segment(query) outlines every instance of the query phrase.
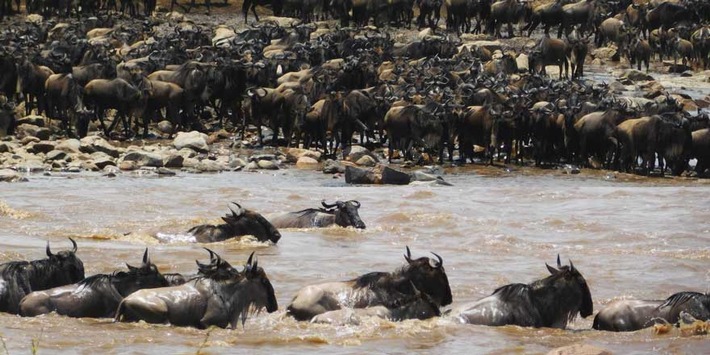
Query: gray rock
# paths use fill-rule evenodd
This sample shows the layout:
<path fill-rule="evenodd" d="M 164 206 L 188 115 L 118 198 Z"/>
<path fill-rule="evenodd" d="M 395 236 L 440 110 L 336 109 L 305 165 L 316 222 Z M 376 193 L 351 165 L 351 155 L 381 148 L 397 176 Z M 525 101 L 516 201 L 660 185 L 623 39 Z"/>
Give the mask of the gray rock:
<path fill-rule="evenodd" d="M 92 154 L 91 153 L 91 157 L 93 161 L 93 162 L 98 168 L 103 170 L 108 166 L 114 166 L 116 165 L 115 158 L 103 152 L 96 152 Z"/>
<path fill-rule="evenodd" d="M 179 150 L 184 148 L 188 148 L 198 152 L 209 152 L 209 147 L 207 143 L 207 135 L 196 131 L 192 131 L 190 132 L 179 132 L 173 141 L 175 148 Z"/>
<path fill-rule="evenodd" d="M 262 160 L 273 161 L 277 160 L 277 158 L 275 154 L 255 154 L 257 155 L 253 155 L 248 159 L 251 161 L 260 161 Z"/>
<path fill-rule="evenodd" d="M 344 173 L 346 169 L 344 165 L 337 161 L 330 159 L 328 159 L 324 164 L 323 173 L 330 174 L 340 173 Z"/>
<path fill-rule="evenodd" d="M 260 169 L 273 170 L 278 170 L 279 168 L 277 164 L 273 161 L 269 160 L 259 160 L 258 159 L 257 164 Z"/>
<path fill-rule="evenodd" d="M 146 166 L 153 167 L 163 167 L 163 161 L 162 157 L 158 154 L 144 151 L 131 151 L 127 153 L 122 157 L 122 161 L 132 161 L 136 163 L 140 167 Z"/>
<path fill-rule="evenodd" d="M 19 125 L 24 124 L 28 124 L 40 127 L 45 127 L 45 121 L 44 117 L 36 115 L 29 115 L 31 116 L 27 116 L 17 119 L 16 124 Z"/>
<path fill-rule="evenodd" d="M 219 172 L 227 170 L 225 166 L 218 162 L 212 160 L 206 159 L 200 161 L 194 168 L 202 172 Z"/>
<path fill-rule="evenodd" d="M 351 184 L 374 184 L 378 182 L 375 174 L 372 169 L 366 169 L 350 166 L 345 167 L 345 179 L 346 183 Z"/>
<path fill-rule="evenodd" d="M 132 171 L 137 169 L 138 168 L 138 164 L 134 161 L 121 161 L 118 166 L 120 170 L 125 171 Z"/>
<path fill-rule="evenodd" d="M 55 149 L 63 151 L 69 153 L 75 154 L 80 152 L 81 143 L 79 140 L 75 139 L 66 139 L 56 144 Z"/>
<path fill-rule="evenodd" d="M 317 160 L 307 156 L 301 156 L 296 163 L 296 167 L 300 169 L 313 169 L 318 167 L 318 162 Z"/>
<path fill-rule="evenodd" d="M 0 182 L 20 182 L 27 181 L 27 179 L 21 175 L 21 174 L 14 170 L 8 169 L 0 169 Z"/>
<path fill-rule="evenodd" d="M 161 168 L 158 168 L 156 172 L 157 172 L 158 175 L 163 176 L 175 176 L 176 174 L 177 173 L 167 168 L 163 168 L 165 167 Z"/>
<path fill-rule="evenodd" d="M 25 146 L 28 145 L 40 142 L 40 139 L 36 137 L 32 136 L 26 136 L 22 138 L 21 137 L 20 144 Z"/>
<path fill-rule="evenodd" d="M 256 161 L 252 161 L 248 163 L 245 168 L 247 170 L 258 170 L 259 168 L 259 167 Z"/>
<path fill-rule="evenodd" d="M 27 151 L 36 154 L 40 153 L 44 153 L 45 154 L 55 149 L 55 143 L 50 141 L 41 141 L 36 143 Z"/>
<path fill-rule="evenodd" d="M 97 136 L 89 136 L 81 139 L 81 143 L 80 150 L 85 153 L 91 154 L 98 151 L 105 153 L 115 158 L 117 158 L 123 153 L 123 149 L 118 148 L 110 144 L 109 142 L 102 138 Z"/>
<path fill-rule="evenodd" d="M 348 148 L 345 153 L 346 157 L 346 160 L 356 162 L 364 156 L 369 156 L 374 159 L 375 163 L 379 161 L 377 157 L 371 152 L 365 148 L 361 146 L 357 145 L 353 145 Z"/>
<path fill-rule="evenodd" d="M 41 140 L 47 140 L 50 138 L 51 134 L 50 130 L 46 128 L 30 124 L 21 124 L 16 127 L 15 133 L 17 137 L 21 139 L 28 136 L 35 137 Z"/>
<path fill-rule="evenodd" d="M 12 150 L 8 144 L 6 143 L 0 142 L 0 153 L 12 152 Z"/>
<path fill-rule="evenodd" d="M 372 157 L 368 155 L 364 155 L 358 159 L 355 163 L 360 166 L 369 167 L 374 167 L 377 163 L 377 161 Z"/>
<path fill-rule="evenodd" d="M 159 131 L 164 134 L 169 134 L 167 135 L 173 134 L 175 130 L 174 125 L 169 121 L 165 120 L 158 122 L 157 127 L 158 131 Z"/>
<path fill-rule="evenodd" d="M 384 167 L 382 174 L 382 183 L 384 184 L 403 185 L 408 185 L 411 181 L 411 176 L 407 173 L 396 170 L 389 167 Z"/>
<path fill-rule="evenodd" d="M 183 167 L 183 164 L 186 158 L 181 155 L 177 154 L 169 154 L 163 159 L 164 167 L 169 168 L 179 168 Z"/>
<path fill-rule="evenodd" d="M 59 150 L 55 149 L 47 153 L 45 157 L 47 161 L 63 160 L 67 160 L 68 155 L 66 152 Z"/>
<path fill-rule="evenodd" d="M 247 162 L 243 159 L 238 157 L 230 156 L 230 159 L 228 165 L 231 168 L 241 168 L 246 166 L 247 164 Z"/>

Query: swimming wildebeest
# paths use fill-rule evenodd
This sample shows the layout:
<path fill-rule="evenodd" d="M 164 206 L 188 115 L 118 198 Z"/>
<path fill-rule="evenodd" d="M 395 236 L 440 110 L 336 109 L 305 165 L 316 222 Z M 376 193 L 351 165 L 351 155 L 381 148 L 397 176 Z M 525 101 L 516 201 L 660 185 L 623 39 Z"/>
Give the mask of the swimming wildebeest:
<path fill-rule="evenodd" d="M 270 313 L 276 311 L 278 307 L 273 287 L 265 273 L 251 254 L 242 273 L 236 270 L 218 255 L 207 249 L 211 256 L 211 263 L 206 265 L 198 263 L 199 275 L 179 286 L 140 290 L 125 298 L 118 307 L 115 320 L 143 320 L 149 323 L 168 323 L 178 326 L 193 326 L 199 328 L 205 328 L 212 326 L 236 328 L 238 321 L 244 323 L 250 310 L 259 310 L 264 307 Z"/>
<path fill-rule="evenodd" d="M 514 325 L 529 327 L 548 327 L 565 329 L 568 322 L 575 318 L 578 312 L 585 318 L 593 313 L 592 297 L 587 284 L 584 278 L 573 265 L 571 261 L 569 266 L 561 266 L 558 254 L 557 269 L 546 264 L 551 275 L 545 278 L 529 284 L 511 284 L 500 287 L 494 291 L 492 295 L 468 305 L 461 307 L 459 311 L 455 313 L 458 320 L 462 323 L 476 324 L 493 326 Z"/>
<path fill-rule="evenodd" d="M 681 312 L 685 312 L 699 320 L 705 321 L 710 320 L 710 293 L 702 293 L 685 291 L 674 294 L 665 300 L 618 300 L 609 304 L 596 315 L 593 324 L 593 329 L 612 331 L 633 331 L 653 326 L 656 319 L 661 319 L 673 324 L 678 323 Z"/>
<path fill-rule="evenodd" d="M 443 259 L 435 254 L 436 260 L 425 257 L 412 260 L 410 251 L 408 247 L 405 255 L 406 265 L 391 273 L 383 272 L 372 272 L 351 280 L 325 283 L 307 286 L 298 291 L 288 308 L 288 314 L 299 320 L 310 320 L 315 316 L 326 312 L 346 308 L 364 308 L 391 304 L 398 298 L 415 295 L 418 290 L 429 296 L 438 307 L 445 306 L 452 302 L 452 295 L 447 276 L 443 266 Z"/>
<path fill-rule="evenodd" d="M 43 290 L 76 282 L 84 278 L 84 267 L 82 261 L 76 257 L 77 245 L 73 239 L 69 238 L 73 245 L 73 249 L 52 254 L 48 241 L 46 249 L 47 259 L 31 261 L 16 261 L 0 264 L 0 311 L 15 314 L 19 313 L 19 303 L 23 297 L 33 291 Z"/>
<path fill-rule="evenodd" d="M 253 211 L 242 208 L 239 204 L 232 202 L 238 209 L 235 211 L 230 204 L 229 206 L 231 213 L 222 217 L 225 223 L 218 225 L 210 225 L 206 224 L 193 227 L 187 232 L 195 236 L 197 242 L 208 243 L 222 241 L 232 238 L 247 235 L 253 235 L 260 241 L 269 241 L 277 243 L 281 236 L 276 228 L 260 214 Z"/>
<path fill-rule="evenodd" d="M 94 275 L 74 284 L 54 288 L 47 290 L 33 292 L 24 297 L 20 303 L 20 315 L 25 316 L 36 316 L 52 312 L 73 317 L 113 317 L 120 302 L 128 295 L 140 289 L 160 287 L 167 287 L 168 283 L 148 257 L 147 247 L 143 256 L 142 264 L 139 268 L 127 264 L 128 272 L 121 271 L 110 274 L 100 274 Z"/>
<path fill-rule="evenodd" d="M 358 201 L 352 200 L 343 202 L 339 200 L 332 204 L 327 204 L 323 199 L 322 204 L 324 208 L 310 208 L 295 212 L 267 215 L 267 219 L 277 228 L 299 228 L 326 227 L 336 225 L 343 227 L 352 227 L 360 229 L 365 229 L 366 225 L 361 219 L 358 212 L 360 205 Z"/>
<path fill-rule="evenodd" d="M 439 306 L 429 295 L 422 293 L 415 288 L 415 295 L 407 295 L 401 299 L 397 299 L 391 305 L 384 305 L 355 309 L 342 309 L 330 311 L 320 314 L 312 318 L 311 322 L 316 323 L 325 323 L 342 325 L 359 323 L 359 319 L 363 317 L 377 317 L 393 321 L 400 321 L 410 319 L 416 319 L 423 320 L 442 315 Z"/>

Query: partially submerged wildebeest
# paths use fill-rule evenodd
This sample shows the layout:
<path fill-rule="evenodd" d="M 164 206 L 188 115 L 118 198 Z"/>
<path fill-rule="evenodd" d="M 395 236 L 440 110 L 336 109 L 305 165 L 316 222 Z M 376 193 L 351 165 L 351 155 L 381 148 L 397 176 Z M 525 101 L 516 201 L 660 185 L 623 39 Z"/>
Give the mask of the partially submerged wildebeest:
<path fill-rule="evenodd" d="M 392 273 L 382 272 L 372 272 L 351 280 L 325 283 L 307 286 L 298 291 L 288 308 L 288 314 L 299 320 L 310 320 L 315 316 L 330 311 L 346 308 L 364 308 L 392 304 L 395 300 L 408 296 L 413 296 L 420 291 L 429 297 L 439 307 L 451 304 L 452 296 L 447 276 L 443 266 L 443 259 L 435 253 L 436 260 L 425 257 L 412 260 L 410 251 L 407 246 L 405 257 L 406 265 Z"/>
<path fill-rule="evenodd" d="M 678 323 L 681 312 L 685 312 L 697 319 L 703 321 L 710 320 L 710 293 L 702 293 L 685 291 L 674 294 L 665 300 L 618 300 L 609 304 L 596 315 L 593 324 L 593 329 L 612 331 L 633 331 L 649 327 L 654 325 L 655 320 L 659 320 L 673 324 Z"/>
<path fill-rule="evenodd" d="M 260 214 L 253 211 L 242 208 L 239 204 L 232 202 L 238 209 L 235 211 L 230 204 L 229 206 L 231 213 L 222 217 L 225 223 L 218 225 L 211 225 L 207 224 L 195 226 L 187 231 L 195 237 L 197 242 L 206 243 L 223 241 L 229 239 L 246 235 L 252 235 L 260 241 L 270 241 L 276 244 L 281 237 L 277 229 L 265 218 Z"/>
<path fill-rule="evenodd" d="M 15 314 L 19 313 L 19 306 L 21 299 L 32 291 L 43 290 L 76 282 L 84 278 L 84 267 L 82 261 L 76 257 L 77 245 L 73 239 L 69 238 L 73 245 L 73 249 L 52 254 L 48 241 L 46 249 L 47 259 L 31 261 L 18 261 L 8 262 L 0 265 L 0 311 Z"/>
<path fill-rule="evenodd" d="M 250 310 L 260 310 L 265 307 L 268 313 L 276 311 L 278 307 L 273 287 L 265 273 L 251 254 L 242 272 L 238 271 L 216 254 L 209 250 L 211 257 L 211 264 L 204 265 L 197 262 L 200 275 L 179 286 L 140 290 L 125 298 L 118 307 L 115 320 L 131 321 L 143 320 L 149 323 L 168 323 L 178 326 L 190 326 L 201 328 L 212 326 L 236 328 L 238 321 L 244 323 Z"/>
<path fill-rule="evenodd" d="M 147 247 L 143 255 L 142 266 L 136 267 L 126 264 L 129 270 L 128 272 L 121 271 L 110 274 L 99 274 L 91 276 L 71 285 L 62 286 L 42 291 L 34 291 L 23 298 L 20 303 L 20 315 L 25 316 L 36 316 L 52 312 L 72 317 L 113 317 L 117 307 L 123 298 L 140 289 L 160 287 L 167 287 L 168 283 L 148 257 Z"/>
<path fill-rule="evenodd" d="M 323 199 L 322 204 L 324 208 L 310 208 L 295 212 L 267 215 L 267 218 L 275 228 L 299 228 L 328 227 L 333 225 L 337 225 L 343 227 L 352 227 L 360 229 L 365 229 L 366 225 L 361 219 L 358 212 L 360 205 L 358 201 L 352 200 L 343 202 L 339 200 L 332 204 L 327 204 Z"/>
<path fill-rule="evenodd" d="M 440 316 L 441 312 L 437 303 L 428 295 L 421 292 L 415 289 L 415 294 L 406 296 L 396 300 L 391 304 L 356 309 L 352 308 L 348 308 L 330 311 L 318 315 L 312 318 L 311 322 L 316 323 L 324 323 L 341 325 L 352 324 L 357 324 L 362 317 L 376 317 L 393 321 L 400 321 L 410 319 L 416 319 L 423 320 Z"/>
<path fill-rule="evenodd" d="M 534 282 L 530 284 L 511 284 L 500 287 L 494 291 L 492 295 L 460 308 L 455 314 L 458 320 L 462 323 L 496 326 L 515 325 L 526 327 L 547 327 L 565 329 L 568 322 L 575 318 L 578 312 L 585 318 L 593 313 L 592 297 L 584 277 L 574 268 L 573 264 L 562 266 L 558 254 L 557 269 L 546 264 L 551 275 L 546 278 Z"/>

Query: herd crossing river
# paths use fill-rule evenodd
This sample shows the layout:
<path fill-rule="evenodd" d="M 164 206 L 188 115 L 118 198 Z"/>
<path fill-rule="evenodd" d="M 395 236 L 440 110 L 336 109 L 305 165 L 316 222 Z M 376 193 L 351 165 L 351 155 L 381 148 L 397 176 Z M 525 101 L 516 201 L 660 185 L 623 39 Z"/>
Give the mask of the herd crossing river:
<path fill-rule="evenodd" d="M 110 319 L 75 319 L 52 314 L 30 319 L 0 313 L 0 333 L 10 354 L 28 351 L 35 340 L 41 352 L 69 353 L 102 351 L 116 353 L 156 352 L 191 353 L 199 349 L 218 353 L 256 350 L 274 352 L 347 353 L 368 351 L 470 353 L 523 351 L 537 353 L 575 343 L 586 343 L 624 354 L 659 352 L 702 353 L 707 349 L 707 336 L 684 337 L 676 333 L 656 335 L 649 329 L 631 333 L 611 333 L 591 330 L 592 317 L 575 319 L 566 330 L 460 325 L 445 318 L 396 322 L 365 318 L 360 324 L 339 326 L 296 322 L 283 311 L 300 288 L 308 284 L 349 279 L 371 271 L 391 271 L 404 264 L 405 245 L 418 257 L 433 251 L 443 257 L 453 294 L 451 309 L 489 295 L 496 287 L 513 282 L 529 283 L 548 274 L 544 264 L 554 265 L 556 256 L 572 260 L 589 284 L 596 311 L 618 298 L 662 299 L 679 290 L 707 292 L 710 284 L 707 216 L 710 212 L 704 180 L 651 179 L 585 171 L 578 175 L 565 175 L 556 171 L 525 170 L 509 171 L 474 168 L 445 175 L 452 186 L 353 186 L 318 172 L 294 170 L 260 173 L 184 174 L 168 178 L 149 178 L 127 173 L 111 179 L 95 174 L 31 176 L 28 183 L 0 185 L 0 219 L 3 225 L 0 261 L 43 258 L 46 240 L 57 250 L 71 247 L 66 237 L 76 238 L 87 275 L 125 269 L 125 262 L 137 265 L 146 245 L 153 261 L 162 272 L 195 273 L 195 259 L 204 261 L 207 255 L 201 247 L 184 239 L 185 231 L 196 224 L 217 222 L 228 201 L 238 201 L 243 207 L 262 212 L 292 211 L 319 205 L 321 200 L 355 199 L 361 202 L 360 215 L 368 228 L 284 229 L 277 246 L 248 241 L 215 243 L 209 247 L 234 265 L 242 265 L 254 250 L 275 289 L 280 311 L 253 316 L 235 330 L 214 329 L 206 330 L 140 323 L 115 323 Z"/>

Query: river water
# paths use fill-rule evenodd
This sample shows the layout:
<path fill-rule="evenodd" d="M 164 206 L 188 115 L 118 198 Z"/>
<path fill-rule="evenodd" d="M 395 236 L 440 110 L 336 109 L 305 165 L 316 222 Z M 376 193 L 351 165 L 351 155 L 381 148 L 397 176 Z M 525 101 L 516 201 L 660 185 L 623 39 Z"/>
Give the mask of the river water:
<path fill-rule="evenodd" d="M 679 334 L 654 335 L 651 330 L 617 334 L 590 330 L 592 318 L 574 320 L 566 330 L 456 325 L 446 319 L 394 323 L 382 320 L 367 320 L 357 326 L 338 326 L 298 323 L 284 316 L 284 310 L 298 289 L 310 283 L 349 279 L 371 271 L 392 271 L 404 263 L 405 246 L 410 246 L 415 258 L 433 251 L 442 256 L 455 299 L 452 307 L 484 297 L 501 285 L 516 282 L 528 283 L 548 275 L 544 263 L 554 264 L 558 252 L 564 262 L 570 258 L 589 283 L 596 311 L 612 300 L 625 297 L 661 299 L 681 290 L 710 291 L 710 190 L 706 180 L 643 178 L 598 171 L 566 176 L 562 171 L 468 167 L 463 171 L 452 171 L 444 177 L 455 186 L 349 186 L 341 179 L 317 172 L 292 169 L 266 173 L 179 174 L 175 177 L 155 178 L 124 173 L 115 178 L 89 174 L 75 175 L 30 175 L 28 183 L 0 184 L 0 261 L 43 258 L 47 239 L 55 250 L 71 247 L 67 237 L 76 238 L 87 275 L 125 268 L 124 263 L 139 264 L 143 249 L 148 246 L 153 260 L 163 272 L 196 272 L 195 259 L 206 261 L 209 255 L 198 245 L 182 241 L 179 235 L 195 224 L 219 221 L 230 200 L 260 212 L 292 211 L 320 205 L 320 200 L 359 199 L 362 219 L 368 224 L 365 231 L 338 228 L 283 230 L 281 240 L 276 247 L 249 241 L 220 243 L 209 246 L 234 265 L 241 265 L 254 249 L 275 288 L 280 310 L 272 314 L 260 313 L 235 330 L 202 330 L 143 324 L 115 324 L 109 319 L 72 319 L 53 314 L 31 319 L 0 313 L 0 334 L 9 353 L 27 353 L 35 340 L 40 353 L 194 353 L 201 349 L 209 353 L 251 352 L 290 353 L 297 351 L 326 354 L 376 352 L 405 353 L 544 353 L 553 348 L 580 342 L 599 346 L 620 353 L 707 353 L 710 346 L 707 336 L 684 337 Z M 159 233 L 173 242 L 159 242 L 154 236 Z"/>

